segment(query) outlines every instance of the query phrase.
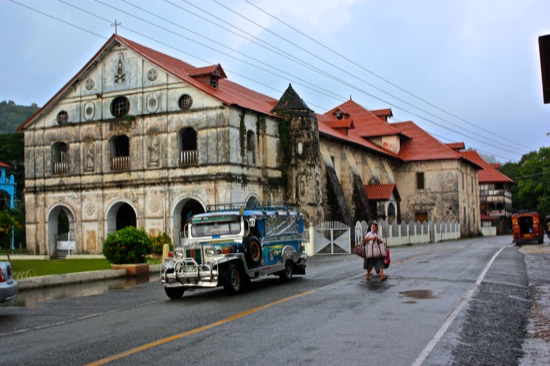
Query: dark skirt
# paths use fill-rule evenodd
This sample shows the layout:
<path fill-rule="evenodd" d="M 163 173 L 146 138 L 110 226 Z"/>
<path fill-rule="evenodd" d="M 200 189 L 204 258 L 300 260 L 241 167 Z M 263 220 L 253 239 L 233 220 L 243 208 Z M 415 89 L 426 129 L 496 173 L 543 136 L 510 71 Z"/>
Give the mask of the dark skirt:
<path fill-rule="evenodd" d="M 384 264 L 384 258 L 367 258 L 369 259 L 364 259 L 364 262 L 363 269 L 367 270 L 371 270 L 374 268 L 376 271 L 377 274 L 380 270 L 380 269 L 384 269 L 385 265 Z"/>

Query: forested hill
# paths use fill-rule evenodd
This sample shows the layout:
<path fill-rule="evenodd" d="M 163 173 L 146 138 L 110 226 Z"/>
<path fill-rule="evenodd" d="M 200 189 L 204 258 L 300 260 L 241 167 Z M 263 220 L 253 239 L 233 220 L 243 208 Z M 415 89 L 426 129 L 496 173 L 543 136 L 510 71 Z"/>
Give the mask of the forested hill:
<path fill-rule="evenodd" d="M 40 108 L 34 103 L 30 106 L 21 106 L 16 104 L 12 101 L 2 101 L 0 104 L 0 134 L 15 133 L 16 129 L 22 124 Z"/>

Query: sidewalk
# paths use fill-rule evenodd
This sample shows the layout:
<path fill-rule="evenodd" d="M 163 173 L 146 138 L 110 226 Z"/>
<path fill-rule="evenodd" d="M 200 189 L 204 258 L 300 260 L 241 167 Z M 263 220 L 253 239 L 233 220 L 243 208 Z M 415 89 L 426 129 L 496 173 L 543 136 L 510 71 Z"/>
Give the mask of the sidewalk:
<path fill-rule="evenodd" d="M 531 295 L 532 305 L 528 323 L 526 327 L 527 333 L 524 340 L 523 347 L 524 356 L 520 361 L 520 365 L 525 366 L 545 365 L 550 365 L 550 244 L 546 243 L 542 245 L 523 245 L 520 250 L 525 256 L 525 261 L 529 278 L 529 286 L 531 289 Z"/>

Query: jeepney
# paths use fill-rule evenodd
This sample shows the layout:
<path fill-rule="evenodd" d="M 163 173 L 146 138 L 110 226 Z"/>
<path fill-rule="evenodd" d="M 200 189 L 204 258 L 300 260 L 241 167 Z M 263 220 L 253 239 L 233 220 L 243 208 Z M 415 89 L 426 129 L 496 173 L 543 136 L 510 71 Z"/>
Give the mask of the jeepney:
<path fill-rule="evenodd" d="M 253 207 L 247 207 L 243 204 L 233 204 L 209 206 L 205 213 L 197 214 L 188 219 L 184 229 L 185 245 L 175 248 L 171 256 L 165 259 L 161 271 L 161 281 L 168 297 L 172 299 L 180 298 L 187 289 L 223 287 L 228 294 L 237 294 L 253 280 L 268 275 L 277 275 L 284 282 L 289 281 L 293 275 L 305 275 L 307 255 L 304 251 L 302 237 L 304 228 L 302 215 L 296 208 L 286 205 L 267 204 L 256 202 Z"/>

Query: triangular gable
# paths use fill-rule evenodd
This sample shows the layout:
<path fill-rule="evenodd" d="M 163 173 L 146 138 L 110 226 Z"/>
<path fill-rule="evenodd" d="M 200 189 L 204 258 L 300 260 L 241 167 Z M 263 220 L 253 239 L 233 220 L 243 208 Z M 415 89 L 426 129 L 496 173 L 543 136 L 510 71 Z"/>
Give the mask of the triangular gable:
<path fill-rule="evenodd" d="M 217 73 L 222 77 L 226 77 L 224 72 L 220 65 L 197 68 L 185 62 L 147 47 L 118 35 L 114 34 L 78 73 L 39 110 L 20 126 L 17 130 L 20 131 L 24 129 L 51 108 L 67 94 L 71 91 L 71 86 L 75 85 L 83 80 L 92 67 L 105 57 L 113 48 L 120 44 L 162 70 L 202 92 L 227 105 L 235 105 L 266 114 L 273 115 L 271 111 L 277 100 L 234 83 L 226 79 L 220 79 L 217 89 L 195 77 L 199 74 L 204 75 L 205 71 Z"/>

